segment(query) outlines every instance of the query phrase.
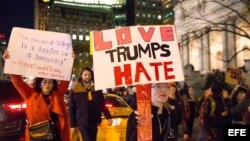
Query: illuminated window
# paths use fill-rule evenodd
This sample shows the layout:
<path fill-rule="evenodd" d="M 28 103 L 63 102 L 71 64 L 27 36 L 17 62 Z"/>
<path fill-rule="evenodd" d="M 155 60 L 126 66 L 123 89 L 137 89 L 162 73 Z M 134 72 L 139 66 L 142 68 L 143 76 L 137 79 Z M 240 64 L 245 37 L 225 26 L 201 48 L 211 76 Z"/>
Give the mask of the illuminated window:
<path fill-rule="evenodd" d="M 79 40 L 83 40 L 83 35 L 79 35 Z"/>
<path fill-rule="evenodd" d="M 77 36 L 76 34 L 73 34 L 72 37 L 73 40 L 76 40 Z"/>
<path fill-rule="evenodd" d="M 86 35 L 85 38 L 86 41 L 89 41 L 90 39 L 89 35 Z"/>
<path fill-rule="evenodd" d="M 160 16 L 159 14 L 157 17 L 158 20 L 161 20 L 162 18 L 161 14 Z"/>

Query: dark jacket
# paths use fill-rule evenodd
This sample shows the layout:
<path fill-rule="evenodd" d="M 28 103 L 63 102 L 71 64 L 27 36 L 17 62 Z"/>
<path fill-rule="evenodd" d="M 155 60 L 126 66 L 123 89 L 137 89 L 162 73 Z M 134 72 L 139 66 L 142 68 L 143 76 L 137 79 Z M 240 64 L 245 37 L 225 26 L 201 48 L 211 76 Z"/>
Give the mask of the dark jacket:
<path fill-rule="evenodd" d="M 170 128 L 177 126 L 176 125 L 175 121 L 172 115 L 166 110 L 168 109 L 163 108 L 163 112 L 160 116 L 158 115 L 157 114 L 158 108 L 154 106 L 152 106 L 152 112 L 153 116 L 152 121 L 152 141 L 176 141 L 178 137 L 174 136 L 175 137 L 170 139 L 168 134 L 169 134 Z M 126 141 L 137 141 L 137 120 L 135 119 L 135 115 L 136 116 L 134 112 L 132 112 L 129 117 L 128 120 L 126 134 Z M 160 131 L 159 121 L 161 115 L 161 121 L 163 126 L 161 127 L 165 127 L 162 132 L 161 134 Z M 170 126 L 172 127 L 168 128 L 169 118 L 170 120 Z"/>
<path fill-rule="evenodd" d="M 217 97 L 212 97 L 214 98 L 206 98 L 203 105 L 203 110 L 202 110 L 204 115 L 202 116 L 203 118 L 203 122 L 204 128 L 209 140 L 216 141 L 224 140 L 223 139 L 223 127 L 225 124 L 225 118 L 221 116 L 221 114 L 225 109 L 225 107 L 221 99 Z M 214 102 L 211 101 L 213 100 Z M 200 114 L 202 114 L 201 112 Z"/>
<path fill-rule="evenodd" d="M 243 122 L 246 124 L 250 124 L 250 115 L 249 108 L 248 108 L 250 105 L 250 98 L 246 99 L 245 99 L 240 103 L 230 109 L 229 112 L 230 115 L 234 115 L 240 113 L 241 113 L 243 118 Z"/>
<path fill-rule="evenodd" d="M 137 106 L 136 105 L 137 101 L 136 103 L 136 93 L 132 94 L 130 94 L 126 97 L 126 101 L 131 107 L 131 108 L 135 110 Z"/>
<path fill-rule="evenodd" d="M 69 99 L 70 97 L 69 105 L 70 123 L 71 127 L 82 126 L 88 126 L 89 119 L 88 117 L 89 111 L 90 113 L 88 106 L 88 98 L 87 100 L 88 93 L 86 89 L 80 83 L 76 83 L 73 87 Z M 105 117 L 108 119 L 112 118 L 111 117 L 110 113 L 106 106 L 105 107 L 105 102 L 103 94 L 101 90 L 97 91 L 94 91 L 94 87 L 91 87 L 91 90 L 93 109 L 94 114 L 97 125 L 101 123 L 101 119 L 102 113 L 103 112 Z"/>

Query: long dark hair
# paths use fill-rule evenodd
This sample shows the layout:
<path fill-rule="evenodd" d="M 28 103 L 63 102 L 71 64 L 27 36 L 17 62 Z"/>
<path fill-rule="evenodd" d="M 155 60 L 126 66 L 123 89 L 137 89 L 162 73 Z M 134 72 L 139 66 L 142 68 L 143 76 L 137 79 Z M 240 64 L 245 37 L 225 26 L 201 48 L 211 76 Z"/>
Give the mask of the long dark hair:
<path fill-rule="evenodd" d="M 35 77 L 34 83 L 34 87 L 35 91 L 39 93 L 42 92 L 41 85 L 42 82 L 44 78 L 37 77 L 36 79 Z M 51 92 L 55 90 L 57 90 L 58 83 L 57 80 L 53 79 L 52 78 L 53 83 L 53 87 L 51 91 Z"/>
<path fill-rule="evenodd" d="M 87 67 L 83 67 L 81 71 L 78 76 L 78 82 L 81 83 L 83 82 L 82 77 L 82 75 L 84 71 L 89 71 L 91 75 L 91 79 L 94 83 L 94 74 L 92 70 L 90 69 L 92 68 Z"/>

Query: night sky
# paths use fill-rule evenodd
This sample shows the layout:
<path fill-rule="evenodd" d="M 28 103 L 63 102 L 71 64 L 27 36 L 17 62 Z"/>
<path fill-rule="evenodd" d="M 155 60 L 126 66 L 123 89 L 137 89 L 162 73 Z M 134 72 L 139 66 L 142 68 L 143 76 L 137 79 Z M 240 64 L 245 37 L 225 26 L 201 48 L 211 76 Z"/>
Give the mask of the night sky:
<path fill-rule="evenodd" d="M 12 27 L 19 27 L 30 28 L 34 28 L 34 0 L 0 0 L 0 33 L 4 33 L 6 37 L 6 41 L 8 42 L 9 41 L 9 37 L 11 33 Z"/>

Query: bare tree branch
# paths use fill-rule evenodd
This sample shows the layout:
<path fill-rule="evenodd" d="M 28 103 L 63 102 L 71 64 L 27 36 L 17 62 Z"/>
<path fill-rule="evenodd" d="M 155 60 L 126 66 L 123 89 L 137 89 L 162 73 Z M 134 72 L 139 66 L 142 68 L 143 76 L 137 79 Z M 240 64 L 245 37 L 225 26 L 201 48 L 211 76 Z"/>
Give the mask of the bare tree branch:
<path fill-rule="evenodd" d="M 233 12 L 237 14 L 238 17 L 244 21 L 249 25 L 250 25 L 250 22 L 245 18 L 243 16 L 240 12 L 236 10 L 231 7 L 230 6 L 230 5 L 226 5 L 216 0 L 211 0 L 213 1 L 206 1 L 209 2 L 213 2 L 218 4 L 224 7 L 225 8 L 229 9 Z M 235 1 L 235 2 L 231 4 L 232 5 L 238 3 L 242 3 L 242 1 Z"/>
<path fill-rule="evenodd" d="M 226 62 L 228 63 L 233 60 L 238 54 L 246 50 L 246 51 L 250 51 L 250 49 L 249 48 L 244 48 L 238 51 L 233 56 L 231 56 L 231 58 L 227 59 L 227 60 L 219 59 L 220 60 L 224 62 Z M 218 59 L 218 58 L 217 58 Z"/>
<path fill-rule="evenodd" d="M 189 32 L 186 34 L 189 34 L 189 38 L 185 39 L 187 45 L 190 41 L 198 39 L 212 31 L 225 31 L 242 37 L 246 38 L 250 40 L 250 33 L 248 32 L 247 32 L 246 28 L 249 28 L 250 30 L 250 22 L 244 14 L 244 13 L 241 13 L 233 8 L 231 7 L 234 5 L 239 3 L 243 3 L 249 13 L 245 13 L 248 14 L 249 16 L 250 10 L 250 0 L 239 0 L 229 4 L 230 5 L 225 5 L 225 4 L 217 0 L 208 0 L 203 2 L 213 2 L 218 4 L 222 7 L 226 9 L 229 9 L 230 11 L 228 15 L 229 18 L 234 18 L 229 15 L 232 15 L 232 13 L 236 14 L 236 17 L 242 21 L 246 23 L 246 26 L 238 26 L 238 25 L 234 23 L 220 22 L 215 22 L 211 20 L 206 19 L 201 9 L 202 9 L 202 5 L 199 0 L 197 0 L 198 4 L 198 5 L 196 8 L 197 11 L 196 11 L 199 15 L 199 17 L 193 17 L 191 16 L 193 15 L 188 12 L 184 12 L 186 17 L 188 17 L 192 19 L 204 21 L 211 24 L 210 28 L 207 30 L 202 32 L 199 30 Z M 228 59 L 226 60 L 224 60 L 220 58 L 218 58 L 214 55 L 209 52 L 211 51 L 207 50 L 208 51 L 202 50 L 206 53 L 215 57 L 219 60 L 220 60 L 227 63 L 231 61 L 240 53 L 244 51 L 250 51 L 250 48 L 244 48 L 238 51 Z M 227 28 L 229 27 L 234 27 L 232 28 Z"/>

